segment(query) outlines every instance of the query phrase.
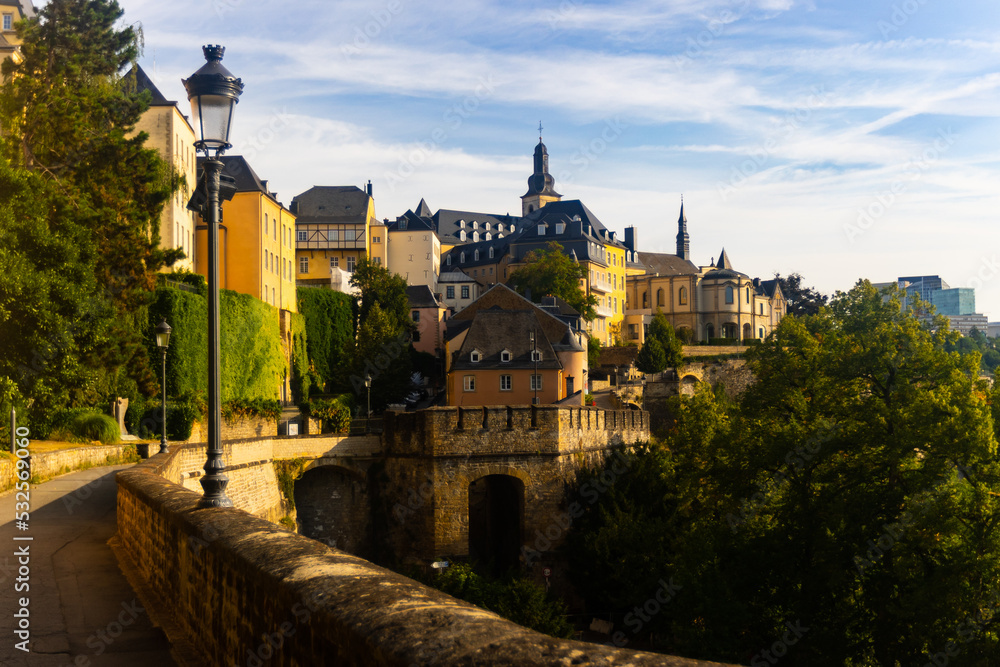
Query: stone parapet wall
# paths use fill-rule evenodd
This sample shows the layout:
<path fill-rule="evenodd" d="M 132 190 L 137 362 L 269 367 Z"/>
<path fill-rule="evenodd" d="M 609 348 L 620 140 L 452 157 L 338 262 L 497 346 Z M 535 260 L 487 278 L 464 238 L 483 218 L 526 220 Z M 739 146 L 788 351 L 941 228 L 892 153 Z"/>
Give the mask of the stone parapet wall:
<path fill-rule="evenodd" d="M 113 445 L 105 445 L 81 447 L 38 453 L 31 453 L 31 474 L 33 478 L 44 480 L 79 469 L 120 463 L 134 459 L 137 445 L 130 443 L 120 443 Z M 14 459 L 1 458 L 0 463 L 0 494 L 14 488 L 16 473 Z M 30 443 L 27 450 L 31 452 Z"/>
<path fill-rule="evenodd" d="M 715 664 L 551 638 L 531 631 L 384 569 L 268 523 L 238 509 L 196 509 L 199 496 L 161 476 L 179 467 L 173 462 L 184 454 L 173 450 L 118 474 L 117 550 L 128 563 L 128 572 L 154 622 L 164 625 L 170 639 L 195 651 L 200 664 L 226 665 L 247 664 L 250 656 L 273 665 L 408 666 L 416 664 L 553 666 L 573 664 L 588 667 L 615 665 L 693 667 Z"/>
<path fill-rule="evenodd" d="M 390 412 L 386 415 L 384 432 L 386 453 L 391 456 L 446 456 L 544 454 L 558 455 L 649 439 L 649 416 L 640 411 L 615 411 L 591 407 L 533 406 L 486 406 L 482 407 L 435 407 L 412 413 Z"/>

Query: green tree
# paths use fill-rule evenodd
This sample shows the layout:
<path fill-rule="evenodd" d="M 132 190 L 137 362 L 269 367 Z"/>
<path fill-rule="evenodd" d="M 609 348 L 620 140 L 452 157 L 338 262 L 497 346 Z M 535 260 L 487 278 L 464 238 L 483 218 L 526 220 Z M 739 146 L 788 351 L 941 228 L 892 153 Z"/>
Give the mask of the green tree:
<path fill-rule="evenodd" d="M 507 283 L 521 295 L 531 294 L 531 299 L 537 303 L 545 296 L 550 295 L 559 297 L 579 312 L 588 322 L 595 318 L 597 301 L 595 297 L 586 293 L 580 286 L 580 281 L 587 276 L 584 268 L 564 253 L 563 246 L 552 240 L 544 250 L 532 250 L 525 258 L 526 263 L 511 274 Z"/>
<path fill-rule="evenodd" d="M 19 365 L 32 371 L 6 376 L 6 386 L 16 385 L 38 418 L 60 404 L 93 405 L 112 395 L 155 394 L 157 384 L 150 370 L 143 338 L 148 332 L 146 315 L 157 270 L 182 255 L 178 250 L 159 250 L 159 217 L 163 206 L 179 184 L 174 171 L 153 151 L 144 148 L 145 134 L 134 134 L 134 127 L 150 98 L 129 89 L 122 72 L 137 58 L 140 38 L 136 28 L 118 25 L 123 11 L 111 0 L 51 0 L 34 19 L 17 24 L 22 40 L 23 61 L 6 60 L 2 67 L 4 82 L 0 90 L 0 151 L 12 188 L 30 178 L 33 200 L 28 220 L 21 216 L 18 202 L 4 198 L 0 205 L 13 220 L 9 238 L 20 244 L 8 247 L 8 258 L 17 258 L 22 270 L 39 275 L 63 273 L 65 282 L 80 275 L 79 289 L 57 298 L 55 289 L 43 289 L 37 298 L 47 301 L 43 307 L 65 313 L 75 309 L 80 317 L 71 318 L 64 330 L 23 348 Z M 17 327 L 38 317 L 28 309 L 32 302 L 11 301 L 5 316 Z M 35 376 L 52 372 L 57 365 L 71 390 L 44 389 Z M 52 239 L 46 244 L 74 250 L 46 254 L 36 242 L 40 224 Z M 69 296 L 73 304 L 57 300 Z"/>
<path fill-rule="evenodd" d="M 649 325 L 646 336 L 647 340 L 651 338 L 658 341 L 664 352 L 666 362 L 665 366 L 676 369 L 683 364 L 683 343 L 677 336 L 675 331 L 662 312 L 658 309 Z"/>
<path fill-rule="evenodd" d="M 677 399 L 676 420 L 661 451 L 637 453 L 643 459 L 591 505 L 578 523 L 569 552 L 577 559 L 576 577 L 587 590 L 590 604 L 639 604 L 651 594 L 640 580 L 601 580 L 601 571 L 671 573 L 683 588 L 676 604 L 667 605 L 645 628 L 669 639 L 671 653 L 743 663 L 782 636 L 789 624 L 809 630 L 782 660 L 791 665 L 922 665 L 949 646 L 960 651 L 962 664 L 990 664 L 1000 659 L 1000 646 L 994 628 L 1000 570 L 1000 467 L 997 462 L 994 415 L 999 402 L 978 378 L 979 358 L 946 351 L 956 337 L 942 318 L 927 324 L 900 308 L 898 294 L 886 299 L 865 280 L 846 293 L 839 293 L 820 315 L 784 319 L 772 337 L 746 354 L 757 381 L 731 406 L 709 392 Z M 640 537 L 665 535 L 643 549 Z"/>
<path fill-rule="evenodd" d="M 408 333 L 398 325 L 393 316 L 375 302 L 359 327 L 350 383 L 361 402 L 367 399 L 364 378 L 371 375 L 371 404 L 373 410 L 384 408 L 389 403 L 399 402 L 410 391 L 411 359 Z"/>
<path fill-rule="evenodd" d="M 376 304 L 403 332 L 413 329 L 413 323 L 410 319 L 406 280 L 401 276 L 390 271 L 366 257 L 362 257 L 351 276 L 350 284 L 360 290 L 360 302 L 358 310 L 358 327 L 368 319 L 370 311 Z"/>
<path fill-rule="evenodd" d="M 775 276 L 787 301 L 787 313 L 797 316 L 815 314 L 827 303 L 828 297 L 811 287 L 807 288 L 802 285 L 802 276 L 797 273 L 793 273 L 783 278 L 778 272 Z"/>
<path fill-rule="evenodd" d="M 590 336 L 588 339 L 588 368 L 592 370 L 597 369 L 600 363 L 600 358 L 602 343 L 596 336 Z"/>
<path fill-rule="evenodd" d="M 664 370 L 667 366 L 667 357 L 662 345 L 658 339 L 654 337 L 647 337 L 636 358 L 636 366 L 640 372 L 648 374 L 658 373 Z"/>

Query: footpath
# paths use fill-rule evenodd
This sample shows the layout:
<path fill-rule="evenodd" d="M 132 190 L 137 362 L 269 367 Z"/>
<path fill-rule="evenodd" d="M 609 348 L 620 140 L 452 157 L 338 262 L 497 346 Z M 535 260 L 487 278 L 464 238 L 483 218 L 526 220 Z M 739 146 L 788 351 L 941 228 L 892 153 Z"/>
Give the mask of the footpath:
<path fill-rule="evenodd" d="M 170 644 L 160 629 L 154 627 L 122 572 L 108 542 L 116 530 L 116 472 L 130 466 L 99 467 L 64 475 L 31 488 L 28 530 L 20 530 L 15 521 L 15 503 L 24 500 L 11 491 L 0 497 L 0 665 L 15 667 L 121 666 L 161 667 L 174 666 Z M 21 598 L 28 598 L 30 637 L 27 654 L 15 646 L 22 641 L 17 635 Z M 31 537 L 29 542 L 14 537 Z"/>

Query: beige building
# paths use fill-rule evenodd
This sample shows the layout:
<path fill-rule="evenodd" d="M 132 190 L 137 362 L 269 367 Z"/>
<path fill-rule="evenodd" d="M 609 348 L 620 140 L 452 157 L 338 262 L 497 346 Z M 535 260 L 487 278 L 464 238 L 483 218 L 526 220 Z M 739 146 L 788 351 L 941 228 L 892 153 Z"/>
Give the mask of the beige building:
<path fill-rule="evenodd" d="M 438 280 L 441 268 L 441 243 L 436 232 L 426 219 L 408 212 L 385 226 L 387 241 L 386 257 L 388 270 L 404 277 L 409 285 L 425 285 L 434 293 L 438 292 Z"/>
<path fill-rule="evenodd" d="M 706 342 L 714 338 L 727 338 L 735 340 L 763 339 L 775 329 L 787 310 L 786 301 L 776 280 L 762 281 L 735 270 L 724 248 L 717 261 L 705 266 L 697 266 L 691 262 L 687 222 L 682 204 L 678 225 L 676 255 L 637 252 L 646 272 L 627 276 L 627 309 L 625 315 L 623 336 L 626 342 L 644 343 L 646 328 L 657 311 L 661 311 L 684 340 Z"/>
<path fill-rule="evenodd" d="M 35 17 L 35 11 L 30 0 L 0 0 L 0 63 L 9 58 L 13 59 L 16 64 L 20 64 L 22 60 L 20 46 L 22 41 L 17 35 L 15 28 L 16 23 L 24 19 Z"/>
<path fill-rule="evenodd" d="M 150 107 L 142 116 L 136 127 L 136 131 L 148 134 L 147 147 L 155 149 L 184 179 L 184 184 L 164 206 L 160 222 L 160 245 L 164 248 L 180 248 L 186 257 L 169 267 L 164 267 L 163 271 L 183 270 L 195 272 L 196 216 L 187 209 L 187 203 L 196 184 L 197 153 L 194 147 L 195 134 L 187 118 L 180 110 L 177 102 L 167 100 L 140 66 L 136 65 L 134 72 L 138 89 L 148 91 L 152 97 Z"/>

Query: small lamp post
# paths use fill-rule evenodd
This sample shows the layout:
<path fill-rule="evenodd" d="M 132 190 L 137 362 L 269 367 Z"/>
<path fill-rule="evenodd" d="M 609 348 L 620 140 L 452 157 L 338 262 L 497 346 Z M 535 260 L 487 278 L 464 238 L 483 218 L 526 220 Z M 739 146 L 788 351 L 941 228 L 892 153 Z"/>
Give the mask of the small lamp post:
<path fill-rule="evenodd" d="M 365 386 L 367 391 L 367 402 L 366 425 L 365 432 L 366 434 L 370 433 L 370 419 L 371 411 L 370 392 L 372 381 L 371 373 L 367 373 L 364 379 Z"/>
<path fill-rule="evenodd" d="M 533 405 L 537 405 L 539 403 L 538 394 L 538 359 L 536 335 L 536 331 L 531 331 L 529 334 L 529 338 L 532 349 L 532 359 L 534 363 L 534 372 L 531 383 L 534 392 L 533 401 Z"/>
<path fill-rule="evenodd" d="M 166 321 L 165 318 L 161 318 L 161 322 L 155 327 L 155 334 L 157 347 L 161 350 L 162 358 L 162 388 L 161 437 L 159 453 L 169 453 L 166 434 L 166 408 L 167 402 L 166 373 L 165 371 L 167 350 L 172 329 Z"/>
<path fill-rule="evenodd" d="M 233 113 L 243 89 L 243 82 L 228 71 L 221 63 L 225 50 L 223 46 L 210 46 L 202 47 L 207 63 L 183 82 L 192 106 L 192 123 L 198 136 L 194 148 L 205 153 L 203 164 L 206 185 L 208 283 L 208 437 L 205 473 L 201 480 L 204 491 L 199 507 L 232 507 L 232 501 L 225 494 L 228 479 L 222 459 L 221 438 L 221 406 L 218 234 L 220 211 L 220 180 L 223 164 L 219 157 L 230 147 L 229 138 Z"/>

